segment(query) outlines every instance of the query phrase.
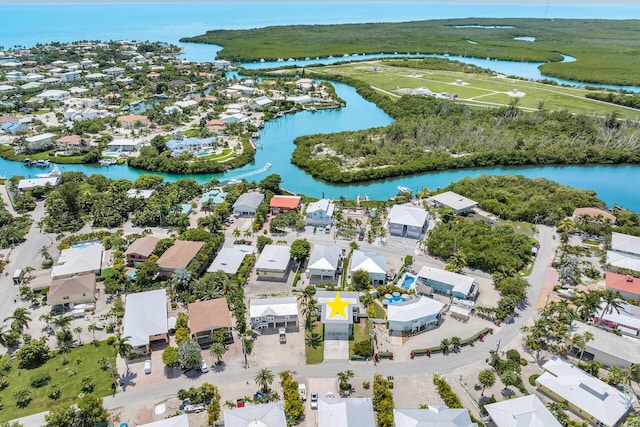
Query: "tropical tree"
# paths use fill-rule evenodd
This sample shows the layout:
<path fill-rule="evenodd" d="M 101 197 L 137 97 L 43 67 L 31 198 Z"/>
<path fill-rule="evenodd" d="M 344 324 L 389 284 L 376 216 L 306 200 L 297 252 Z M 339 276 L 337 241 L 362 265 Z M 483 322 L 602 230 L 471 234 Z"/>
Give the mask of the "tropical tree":
<path fill-rule="evenodd" d="M 266 368 L 261 368 L 256 374 L 254 380 L 256 384 L 260 387 L 263 393 L 269 392 L 270 386 L 274 380 L 274 376 L 272 371 Z"/>
<path fill-rule="evenodd" d="M 175 368 L 180 366 L 180 357 L 178 347 L 169 346 L 165 348 L 162 354 L 162 360 L 165 365 L 169 368 Z"/>
<path fill-rule="evenodd" d="M 219 342 L 213 342 L 211 346 L 210 347 L 210 354 L 215 357 L 217 358 L 217 364 L 221 364 L 222 362 L 222 358 L 226 352 L 228 350 L 227 349 L 224 344 L 223 344 Z"/>
<path fill-rule="evenodd" d="M 347 390 L 351 390 L 351 385 L 350 381 L 354 376 L 354 372 L 350 370 L 347 370 L 339 372 L 338 371 L 337 375 L 339 382 L 339 386 L 340 390 L 346 391 Z"/>
<path fill-rule="evenodd" d="M 237 227 L 233 229 L 232 233 L 233 237 L 237 238 L 240 237 L 241 233 L 241 230 Z"/>
<path fill-rule="evenodd" d="M 483 369 L 478 374 L 478 379 L 479 383 L 482 387 L 481 397 L 485 394 L 483 393 L 487 387 L 491 387 L 495 384 L 496 380 L 496 375 L 492 369 Z"/>
<path fill-rule="evenodd" d="M 578 293 L 572 301 L 581 320 L 586 322 L 593 318 L 593 317 L 597 312 L 600 306 L 602 300 L 602 296 L 600 292 L 592 291 L 587 292 L 583 291 Z"/>
<path fill-rule="evenodd" d="M 464 253 L 458 248 L 451 256 L 447 265 L 445 266 L 445 270 L 456 273 L 461 273 L 463 269 L 467 264 L 466 257 Z"/>
<path fill-rule="evenodd" d="M 172 282 L 176 290 L 180 291 L 189 289 L 192 277 L 192 273 L 189 270 L 182 268 L 175 270 L 172 275 Z"/>
<path fill-rule="evenodd" d="M 305 239 L 297 239 L 292 242 L 290 249 L 290 256 L 297 261 L 300 262 L 307 258 L 309 254 L 311 246 L 309 242 Z"/>
<path fill-rule="evenodd" d="M 449 349 L 451 342 L 448 338 L 443 338 L 440 344 L 440 348 L 443 353 L 443 354 L 447 354 L 449 351 Z"/>
<path fill-rule="evenodd" d="M 60 331 L 62 331 L 67 330 L 73 318 L 72 316 L 63 314 L 58 316 L 54 317 L 51 323 L 55 330 Z"/>
<path fill-rule="evenodd" d="M 624 304 L 624 300 L 621 299 L 617 294 L 610 290 L 606 290 L 601 293 L 602 303 L 605 305 L 600 313 L 600 318 L 598 324 L 601 325 L 604 320 L 604 316 L 615 311 L 618 315 Z"/>
<path fill-rule="evenodd" d="M 505 385 L 505 390 L 509 389 L 510 386 L 517 386 L 521 380 L 519 375 L 516 371 L 512 370 L 508 370 L 504 372 L 503 372 L 501 376 L 500 377 L 501 382 Z"/>
<path fill-rule="evenodd" d="M 309 330 L 313 329 L 314 320 L 317 315 L 319 308 L 318 304 L 315 298 L 316 288 L 313 286 L 307 286 L 302 292 L 298 294 L 297 300 L 300 305 L 301 313 L 305 321 L 305 327 Z"/>
<path fill-rule="evenodd" d="M 249 229 L 244 230 L 243 235 L 243 237 L 248 238 L 252 237 L 253 235 L 253 231 L 250 227 Z"/>
<path fill-rule="evenodd" d="M 180 361 L 183 367 L 188 368 L 192 368 L 197 367 L 202 359 L 200 347 L 196 341 L 189 339 L 184 342 L 179 348 Z"/>
<path fill-rule="evenodd" d="M 640 379 L 640 364 L 632 364 L 623 369 L 623 383 L 630 387 L 634 392 L 634 396 L 636 393 L 633 387 L 633 382 L 637 383 Z"/>
<path fill-rule="evenodd" d="M 10 326 L 12 330 L 22 333 L 32 319 L 29 315 L 29 312 L 26 308 L 20 307 L 15 309 L 12 315 L 4 319 L 4 322 L 11 321 Z"/>
<path fill-rule="evenodd" d="M 574 231 L 577 225 L 575 221 L 571 217 L 567 217 L 557 222 L 556 227 L 561 236 L 561 241 L 565 246 L 568 242 L 569 234 Z"/>
<path fill-rule="evenodd" d="M 122 336 L 118 334 L 113 344 L 114 349 L 116 356 L 119 356 L 123 358 L 125 362 L 127 373 L 129 372 L 129 369 L 127 361 L 130 354 L 133 348 L 129 341 L 132 338 L 129 336 Z"/>
<path fill-rule="evenodd" d="M 96 340 L 95 335 L 95 331 L 98 330 L 98 326 L 94 323 L 92 323 L 87 326 L 87 330 L 90 332 L 92 332 L 93 338 L 94 343 Z"/>
<path fill-rule="evenodd" d="M 368 272 L 360 269 L 351 274 L 351 282 L 354 287 L 359 291 L 363 291 L 369 288 L 372 282 Z"/>
<path fill-rule="evenodd" d="M 456 351 L 458 350 L 460 346 L 462 341 L 460 337 L 455 336 L 451 338 L 451 344 L 453 347 L 454 351 Z"/>

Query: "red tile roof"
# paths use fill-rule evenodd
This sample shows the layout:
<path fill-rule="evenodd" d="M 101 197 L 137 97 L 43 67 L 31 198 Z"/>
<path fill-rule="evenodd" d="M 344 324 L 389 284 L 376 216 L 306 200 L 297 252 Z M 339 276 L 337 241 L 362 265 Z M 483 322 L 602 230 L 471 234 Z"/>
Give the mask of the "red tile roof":
<path fill-rule="evenodd" d="M 635 278 L 629 275 L 623 275 L 610 272 L 606 272 L 606 288 L 632 294 L 640 295 L 640 279 Z"/>
<path fill-rule="evenodd" d="M 296 209 L 299 205 L 302 197 L 296 196 L 273 196 L 270 202 L 270 207 L 274 208 L 289 209 Z"/>

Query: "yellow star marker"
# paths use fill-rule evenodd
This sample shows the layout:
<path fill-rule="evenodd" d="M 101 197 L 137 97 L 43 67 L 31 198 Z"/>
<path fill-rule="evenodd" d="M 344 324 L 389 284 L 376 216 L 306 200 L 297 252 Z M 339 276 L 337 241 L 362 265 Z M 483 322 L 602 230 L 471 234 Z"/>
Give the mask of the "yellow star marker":
<path fill-rule="evenodd" d="M 328 317 L 331 318 L 336 317 L 334 316 L 339 315 L 345 319 L 347 319 L 347 315 L 346 310 L 350 303 L 346 301 L 341 300 L 339 292 L 337 292 L 334 300 L 326 302 L 326 305 L 330 307 L 331 311 Z"/>

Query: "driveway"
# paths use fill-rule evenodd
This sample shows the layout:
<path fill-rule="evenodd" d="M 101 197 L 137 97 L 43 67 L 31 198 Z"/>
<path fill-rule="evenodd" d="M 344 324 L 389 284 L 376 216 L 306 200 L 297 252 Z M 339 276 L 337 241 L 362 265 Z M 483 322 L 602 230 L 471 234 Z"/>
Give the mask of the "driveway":
<path fill-rule="evenodd" d="M 284 364 L 291 365 L 302 365 L 306 364 L 305 351 L 304 333 L 303 328 L 296 332 L 290 332 L 290 328 L 286 335 L 286 344 L 279 344 L 279 334 L 275 331 L 271 331 L 258 336 L 255 341 L 252 354 L 248 358 L 250 366 L 256 366 L 263 367 L 276 366 Z"/>

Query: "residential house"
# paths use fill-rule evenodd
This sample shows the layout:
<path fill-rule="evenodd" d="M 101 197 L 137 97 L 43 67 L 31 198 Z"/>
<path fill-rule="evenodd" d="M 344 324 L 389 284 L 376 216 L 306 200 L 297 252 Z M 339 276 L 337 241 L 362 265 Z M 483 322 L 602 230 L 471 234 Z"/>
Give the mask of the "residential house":
<path fill-rule="evenodd" d="M 408 237 L 418 239 L 427 232 L 429 214 L 423 208 L 400 205 L 394 205 L 389 212 L 387 220 L 389 232 L 392 236 Z"/>
<path fill-rule="evenodd" d="M 472 422 L 468 410 L 461 408 L 454 408 L 450 409 L 443 405 L 433 405 L 429 404 L 427 409 L 394 409 L 394 427 L 477 427 L 476 423 Z M 519 427 L 527 427 L 524 425 L 519 425 Z"/>
<path fill-rule="evenodd" d="M 84 77 L 85 79 L 90 81 L 95 80 L 101 80 L 109 76 L 105 75 L 107 74 L 97 72 L 99 73 L 90 73 L 85 75 Z"/>
<path fill-rule="evenodd" d="M 255 246 L 243 245 L 236 245 L 231 248 L 222 248 L 206 271 L 211 272 L 222 271 L 231 276 L 235 276 L 237 273 L 247 255 L 252 255 L 255 251 Z"/>
<path fill-rule="evenodd" d="M 134 188 L 127 190 L 126 195 L 127 193 L 127 197 L 131 198 L 146 199 L 144 200 L 149 199 L 154 192 L 154 190 L 152 189 L 139 189 Z"/>
<path fill-rule="evenodd" d="M 148 235 L 137 239 L 130 245 L 124 253 L 127 266 L 134 266 L 148 260 L 153 253 L 156 245 L 160 239 L 152 235 Z"/>
<path fill-rule="evenodd" d="M 288 196 L 276 195 L 271 198 L 270 204 L 270 209 L 273 214 L 277 214 L 284 211 L 295 210 L 299 208 L 301 200 L 301 196 Z"/>
<path fill-rule="evenodd" d="M 44 84 L 50 85 L 59 84 L 57 83 L 51 82 L 51 80 L 59 80 L 57 79 L 45 79 L 40 82 L 31 82 L 21 85 L 20 88 L 24 90 L 31 90 L 40 89 L 43 85 Z"/>
<path fill-rule="evenodd" d="M 234 215 L 239 216 L 248 216 L 252 217 L 255 216 L 257 209 L 265 198 L 263 194 L 256 192 L 248 192 L 241 195 L 236 201 L 233 206 L 233 211 Z"/>
<path fill-rule="evenodd" d="M 45 78 L 43 75 L 34 73 L 30 73 L 25 76 L 24 76 L 22 80 L 29 82 L 36 82 L 41 80 Z"/>
<path fill-rule="evenodd" d="M 183 110 L 188 110 L 196 108 L 198 106 L 198 102 L 192 99 L 188 99 L 190 100 L 182 101 L 177 101 L 173 104 L 177 107 Z"/>
<path fill-rule="evenodd" d="M 610 271 L 618 272 L 619 271 L 631 270 L 636 272 L 640 272 L 640 237 L 614 232 L 611 233 L 611 249 L 607 251 L 607 262 Z"/>
<path fill-rule="evenodd" d="M 130 338 L 128 342 L 132 347 L 132 354 L 147 354 L 151 351 L 151 343 L 159 341 L 169 342 L 167 304 L 167 300 L 166 289 L 161 289 L 137 293 L 129 294 L 125 297 L 125 313 L 123 323 L 123 332 L 122 336 Z"/>
<path fill-rule="evenodd" d="M 460 195 L 451 191 L 446 192 L 431 197 L 431 201 L 435 204 L 436 207 L 443 207 L 452 209 L 456 215 L 462 215 L 470 212 L 477 207 L 477 202 Z"/>
<path fill-rule="evenodd" d="M 323 227 L 332 223 L 335 206 L 329 199 L 322 199 L 318 201 L 311 203 L 307 206 L 305 219 L 308 226 Z"/>
<path fill-rule="evenodd" d="M 246 86 L 241 84 L 230 85 L 229 89 L 233 90 L 238 91 L 245 95 L 252 95 L 256 93 L 257 89 L 253 87 Z"/>
<path fill-rule="evenodd" d="M 60 177 L 55 177 L 43 178 L 21 179 L 18 184 L 18 189 L 23 192 L 25 192 L 39 186 L 44 187 L 49 186 L 53 187 L 57 186 L 60 182 Z"/>
<path fill-rule="evenodd" d="M 107 117 L 112 114 L 106 110 L 100 110 L 92 108 L 69 108 L 63 113 L 63 117 L 67 120 L 75 122 L 79 122 L 89 120 L 93 120 Z"/>
<path fill-rule="evenodd" d="M 432 288 L 435 292 L 446 295 L 465 300 L 475 300 L 478 293 L 478 286 L 474 278 L 440 269 L 424 266 L 418 273 L 418 279 L 423 284 Z"/>
<path fill-rule="evenodd" d="M 74 86 L 69 89 L 71 95 L 81 97 L 87 94 L 90 90 L 86 88 Z"/>
<path fill-rule="evenodd" d="M 564 402 L 574 414 L 594 425 L 609 427 L 617 426 L 626 416 L 632 407 L 634 401 L 633 397 L 607 384 L 555 355 L 541 367 L 546 371 L 535 380 L 539 390 L 558 402 Z"/>
<path fill-rule="evenodd" d="M 496 427 L 533 427 L 537 426 L 544 427 L 562 427 L 562 425 L 552 414 L 542 401 L 535 395 L 529 395 L 516 398 L 504 400 L 496 403 L 487 404 L 483 407 L 487 412 L 493 423 Z"/>
<path fill-rule="evenodd" d="M 46 90 L 36 96 L 36 98 L 44 101 L 61 102 L 70 98 L 70 92 L 65 90 L 59 90 L 49 89 L 51 90 Z"/>
<path fill-rule="evenodd" d="M 0 129 L 6 133 L 14 136 L 20 133 L 26 132 L 29 130 L 29 126 L 26 124 L 15 122 L 6 122 L 1 124 L 0 125 Z"/>
<path fill-rule="evenodd" d="M 351 335 L 353 327 L 353 322 L 359 313 L 359 296 L 358 292 L 323 291 L 317 291 L 316 296 L 321 313 L 321 322 L 324 326 L 324 333 L 325 339 L 339 338 L 344 339 Z"/>
<path fill-rule="evenodd" d="M 6 123 L 9 122 L 17 122 L 19 121 L 19 117 L 18 116 L 10 115 L 4 115 L 0 116 L 0 124 Z"/>
<path fill-rule="evenodd" d="M 249 310 L 250 321 L 252 330 L 259 330 L 270 329 L 275 330 L 282 327 L 287 328 L 298 328 L 299 324 L 298 315 L 298 307 L 296 297 L 270 297 L 272 298 L 250 299 Z"/>
<path fill-rule="evenodd" d="M 188 414 L 180 414 L 182 415 L 173 416 L 153 422 L 141 425 L 136 426 L 138 427 L 189 427 L 189 421 Z"/>
<path fill-rule="evenodd" d="M 21 80 L 24 76 L 25 74 L 21 71 L 15 70 L 11 70 L 13 71 L 10 71 L 5 74 L 5 78 L 10 81 L 16 81 Z"/>
<path fill-rule="evenodd" d="M 163 278 L 170 278 L 174 271 L 180 269 L 186 269 L 187 267 L 200 250 L 205 244 L 204 242 L 200 242 L 176 240 L 173 245 L 164 252 L 160 257 L 157 262 L 159 269 L 158 277 Z"/>
<path fill-rule="evenodd" d="M 328 244 L 316 243 L 313 247 L 307 267 L 306 275 L 310 282 L 335 282 L 341 265 L 341 248 L 336 244 Z"/>
<path fill-rule="evenodd" d="M 229 123 L 235 123 L 246 124 L 250 122 L 250 118 L 247 116 L 241 113 L 227 114 L 229 113 L 223 113 L 219 115 L 219 119 L 225 121 Z"/>
<path fill-rule="evenodd" d="M 605 210 L 599 208 L 589 207 L 584 207 L 582 208 L 576 208 L 573 212 L 572 216 L 574 220 L 579 221 L 583 221 L 589 224 L 598 225 L 611 224 L 611 225 L 615 224 L 616 220 L 616 216 Z"/>
<path fill-rule="evenodd" d="M 73 81 L 80 80 L 81 76 L 81 72 L 79 71 L 71 71 L 63 73 L 62 73 L 57 76 L 63 81 L 61 82 L 69 82 Z"/>
<path fill-rule="evenodd" d="M 353 250 L 349 272 L 350 275 L 359 270 L 367 272 L 374 286 L 382 285 L 386 283 L 387 273 L 387 259 L 385 254 L 381 254 L 373 251 L 357 250 Z"/>
<path fill-rule="evenodd" d="M 249 105 L 252 110 L 267 108 L 273 104 L 273 102 L 269 97 L 265 96 L 260 96 L 262 97 L 258 97 L 251 100 Z"/>
<path fill-rule="evenodd" d="M 55 134 L 51 133 L 43 133 L 45 134 L 40 134 L 29 137 L 25 139 L 26 143 L 33 148 L 38 148 L 43 147 L 50 143 L 55 136 Z"/>
<path fill-rule="evenodd" d="M 13 92 L 15 89 L 15 87 L 11 85 L 0 84 L 0 93 L 6 93 Z"/>
<path fill-rule="evenodd" d="M 231 66 L 231 65 L 230 61 L 219 59 L 217 59 L 213 61 L 213 63 L 214 67 L 219 69 L 226 70 Z"/>
<path fill-rule="evenodd" d="M 57 265 L 53 266 L 51 273 L 51 278 L 56 279 L 91 273 L 99 274 L 101 270 L 102 262 L 103 247 L 101 242 L 96 242 L 92 243 L 84 244 L 62 250 Z"/>
<path fill-rule="evenodd" d="M 128 114 L 130 115 L 121 116 L 117 117 L 117 119 L 123 129 L 131 130 L 138 127 L 147 126 L 149 123 L 148 117 L 143 115 Z"/>
<path fill-rule="evenodd" d="M 214 119 L 210 120 L 206 123 L 206 125 L 208 130 L 218 134 L 224 133 L 227 127 L 227 123 L 226 120 Z"/>
<path fill-rule="evenodd" d="M 313 80 L 308 78 L 302 78 L 295 81 L 296 87 L 299 89 L 307 91 L 313 88 Z"/>
<path fill-rule="evenodd" d="M 211 335 L 213 331 L 220 330 L 225 330 L 225 343 L 233 343 L 233 338 L 232 331 L 233 325 L 226 297 L 214 299 L 205 301 L 199 301 L 188 304 L 189 324 L 189 329 L 193 338 L 197 341 L 201 348 L 206 348 L 211 345 L 213 341 Z"/>
<path fill-rule="evenodd" d="M 296 104 L 304 105 L 309 103 L 313 101 L 312 97 L 308 95 L 297 95 L 295 96 L 287 96 L 285 99 L 288 101 L 294 102 Z"/>
<path fill-rule="evenodd" d="M 335 398 L 333 399 L 319 399 L 317 417 L 319 427 L 355 426 L 356 427 L 375 427 L 376 425 L 371 398 Z"/>
<path fill-rule="evenodd" d="M 402 332 L 417 332 L 430 329 L 430 327 L 439 325 L 446 305 L 434 299 L 426 297 L 421 297 L 418 299 L 414 299 L 403 302 L 390 304 L 387 306 L 388 314 L 388 324 L 389 334 L 395 336 L 402 336 Z"/>
<path fill-rule="evenodd" d="M 585 323 L 574 321 L 571 326 L 570 332 L 572 336 L 576 334 L 582 335 L 587 331 L 593 336 L 593 340 L 585 340 L 585 345 L 583 349 L 574 348 L 575 355 L 584 360 L 593 360 L 600 363 L 607 367 L 614 366 L 623 368 L 640 363 L 640 340 L 634 337 L 624 336 L 620 336 L 613 332 Z"/>
<path fill-rule="evenodd" d="M 139 141 L 128 139 L 117 138 L 107 144 L 107 148 L 111 151 L 118 152 L 131 152 L 138 151 L 142 145 L 142 141 Z"/>
<path fill-rule="evenodd" d="M 120 67 L 110 67 L 102 70 L 102 74 L 103 73 L 109 76 L 116 76 L 121 75 L 125 73 L 125 69 Z"/>
<path fill-rule="evenodd" d="M 259 280 L 286 281 L 288 276 L 291 263 L 290 250 L 290 246 L 270 245 L 266 245 L 259 257 L 255 265 L 256 273 Z"/>
<path fill-rule="evenodd" d="M 208 150 L 215 149 L 218 140 L 215 137 L 203 138 L 190 137 L 179 140 L 171 140 L 166 143 L 166 147 L 172 152 L 172 156 L 176 156 L 186 152 L 192 153 L 196 154 Z"/>
<path fill-rule="evenodd" d="M 51 282 L 47 298 L 47 302 L 50 306 L 63 305 L 70 307 L 71 305 L 95 303 L 96 299 L 96 278 L 95 274 L 83 274 L 64 278 L 56 279 Z"/>
<path fill-rule="evenodd" d="M 626 275 L 609 272 L 605 272 L 605 285 L 607 289 L 617 294 L 626 299 L 633 299 L 640 300 L 640 279 L 634 277 L 630 275 Z"/>
<path fill-rule="evenodd" d="M 224 427 L 287 427 L 287 422 L 284 410 L 284 403 L 278 400 L 273 402 L 255 405 L 251 405 L 238 408 L 228 409 L 224 411 Z"/>
<path fill-rule="evenodd" d="M 606 312 L 606 303 L 602 302 L 595 315 L 593 321 L 600 326 L 606 327 L 612 329 L 617 330 L 623 334 L 633 336 L 640 336 L 640 307 L 625 302 L 619 305 L 618 311 L 610 307 Z"/>
<path fill-rule="evenodd" d="M 226 197 L 226 193 L 219 188 L 215 188 L 208 191 L 200 198 L 199 202 L 201 209 L 205 203 L 210 203 L 211 207 L 215 207 L 223 203 Z"/>
<path fill-rule="evenodd" d="M 75 151 L 81 149 L 84 145 L 82 138 L 78 135 L 66 135 L 60 138 L 55 141 L 57 146 L 60 150 L 69 151 Z"/>

